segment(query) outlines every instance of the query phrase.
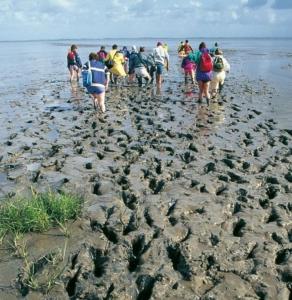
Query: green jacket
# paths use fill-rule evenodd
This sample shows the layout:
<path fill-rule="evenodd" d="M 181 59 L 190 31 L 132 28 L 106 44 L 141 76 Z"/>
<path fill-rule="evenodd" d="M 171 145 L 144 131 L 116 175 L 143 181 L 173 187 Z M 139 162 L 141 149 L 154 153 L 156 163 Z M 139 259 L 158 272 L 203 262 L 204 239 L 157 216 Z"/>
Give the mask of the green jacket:
<path fill-rule="evenodd" d="M 202 54 L 201 51 L 197 50 L 196 50 L 192 52 L 188 55 L 188 56 L 190 60 L 196 63 L 196 65 L 198 65 L 200 61 L 201 55 Z"/>

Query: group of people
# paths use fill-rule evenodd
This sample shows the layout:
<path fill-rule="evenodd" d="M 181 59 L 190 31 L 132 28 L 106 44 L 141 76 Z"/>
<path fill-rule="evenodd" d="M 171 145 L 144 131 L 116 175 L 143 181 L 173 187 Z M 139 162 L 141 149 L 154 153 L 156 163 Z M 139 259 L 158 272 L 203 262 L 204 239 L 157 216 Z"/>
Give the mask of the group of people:
<path fill-rule="evenodd" d="M 109 52 L 106 52 L 105 47 L 101 46 L 100 50 L 96 53 L 89 53 L 89 60 L 83 67 L 80 58 L 78 54 L 76 45 L 72 45 L 67 56 L 67 64 L 70 74 L 70 79 L 72 82 L 76 78 L 78 81 L 82 70 L 90 70 L 92 81 L 90 85 L 85 87 L 92 96 L 93 102 L 95 108 L 99 107 L 102 112 L 105 112 L 105 107 L 104 100 L 106 91 L 110 82 L 113 84 L 117 83 L 118 79 L 128 77 L 128 83 L 130 84 L 135 82 L 135 77 L 137 78 L 139 87 L 142 87 L 144 80 L 146 85 L 153 83 L 155 77 L 157 86 L 161 86 L 163 80 L 162 76 L 164 69 L 168 70 L 169 66 L 169 56 L 167 48 L 167 45 L 158 42 L 156 46 L 150 54 L 146 55 L 145 52 L 145 47 L 140 47 L 138 52 L 136 45 L 132 46 L 130 51 L 124 46 L 120 51 L 115 43 Z"/>
<path fill-rule="evenodd" d="M 179 57 L 183 57 L 182 61 L 181 66 L 184 70 L 185 76 L 185 82 L 187 83 L 189 77 L 191 77 L 191 82 L 194 83 L 196 78 L 199 86 L 199 93 L 198 102 L 202 102 L 204 96 L 209 104 L 211 98 L 215 98 L 216 96 L 221 90 L 225 81 L 226 73 L 230 71 L 230 65 L 223 55 L 223 51 L 218 47 L 217 41 L 212 49 L 208 49 L 204 42 L 200 43 L 198 50 L 194 51 L 188 41 L 187 39 L 184 44 L 182 41 L 178 48 Z"/>
<path fill-rule="evenodd" d="M 160 87 L 163 81 L 162 77 L 164 70 L 168 70 L 169 66 L 169 62 L 168 45 L 158 42 L 152 52 L 146 55 L 144 46 L 138 49 L 133 45 L 130 51 L 124 46 L 120 51 L 115 43 L 108 53 L 103 45 L 97 53 L 92 52 L 89 56 L 89 60 L 83 67 L 77 51 L 77 45 L 72 45 L 67 56 L 67 63 L 70 74 L 70 80 L 79 79 L 81 71 L 88 75 L 90 71 L 91 81 L 89 85 L 85 85 L 88 91 L 92 95 L 94 108 L 98 108 L 105 113 L 105 91 L 107 90 L 109 83 L 117 83 L 118 79 L 128 77 L 128 84 L 134 83 L 136 77 L 140 88 L 145 80 L 145 86 L 153 82 L 155 76 L 157 87 Z M 216 42 L 214 47 L 209 50 L 204 42 L 200 43 L 198 51 L 193 49 L 187 40 L 179 45 L 178 49 L 179 57 L 182 57 L 181 67 L 184 69 L 186 84 L 190 76 L 193 84 L 197 80 L 199 88 L 199 101 L 200 103 L 204 96 L 209 104 L 210 98 L 214 98 L 223 86 L 226 74 L 230 70 L 230 66 L 226 59 L 223 57 L 223 53 Z M 209 91 L 211 87 L 211 96 Z"/>

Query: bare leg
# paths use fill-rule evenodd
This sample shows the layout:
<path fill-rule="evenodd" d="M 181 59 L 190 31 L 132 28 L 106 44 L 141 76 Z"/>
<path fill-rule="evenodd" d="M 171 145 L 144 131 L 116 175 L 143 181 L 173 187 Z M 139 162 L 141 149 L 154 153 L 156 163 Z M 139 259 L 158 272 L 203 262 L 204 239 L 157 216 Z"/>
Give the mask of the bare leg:
<path fill-rule="evenodd" d="M 199 89 L 199 97 L 198 102 L 202 102 L 203 92 L 203 87 L 204 83 L 202 81 L 198 81 Z"/>
<path fill-rule="evenodd" d="M 156 82 L 157 86 L 161 86 L 162 82 L 162 75 L 158 74 L 156 74 Z"/>
<path fill-rule="evenodd" d="M 106 109 L 105 108 L 105 92 L 102 93 L 95 96 L 97 96 L 96 99 L 99 107 L 102 112 L 104 113 Z"/>
<path fill-rule="evenodd" d="M 209 88 L 210 82 L 207 82 L 203 83 L 203 92 L 206 98 L 208 106 L 209 104 L 210 99 Z"/>
<path fill-rule="evenodd" d="M 96 94 L 92 94 L 91 96 L 92 96 L 93 105 L 95 110 L 97 109 L 95 98 Z"/>
<path fill-rule="evenodd" d="M 192 83 L 193 85 L 195 81 L 194 78 L 195 80 L 194 72 L 192 69 L 191 76 Z"/>
<path fill-rule="evenodd" d="M 71 67 L 69 68 L 70 78 L 71 83 L 74 79 L 74 72 L 75 72 L 73 68 Z"/>

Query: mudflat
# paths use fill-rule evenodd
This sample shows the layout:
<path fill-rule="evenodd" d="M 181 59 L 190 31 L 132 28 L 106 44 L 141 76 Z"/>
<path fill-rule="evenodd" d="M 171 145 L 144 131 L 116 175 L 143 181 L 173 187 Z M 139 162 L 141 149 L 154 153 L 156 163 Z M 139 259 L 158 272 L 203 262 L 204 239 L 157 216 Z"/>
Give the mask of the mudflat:
<path fill-rule="evenodd" d="M 269 110 L 269 102 L 274 90 L 263 81 L 251 80 L 243 76 L 230 76 L 217 102 L 197 104 L 197 87 L 182 84 L 180 79 L 169 77 L 161 93 L 154 87 L 139 89 L 135 87 L 112 87 L 107 94 L 107 114 L 96 113 L 88 96 L 80 86 L 72 86 L 72 95 L 65 93 L 69 82 L 47 81 L 39 89 L 27 91 L 23 99 L 10 101 L 16 112 L 7 122 L 0 148 L 0 194 L 2 198 L 31 193 L 31 187 L 40 192 L 48 189 L 82 194 L 86 200 L 82 217 L 76 221 L 68 224 L 69 236 L 55 229 L 43 234 L 32 233 L 24 236 L 35 285 L 31 285 L 22 259 L 15 256 L 4 240 L 0 252 L 0 299 L 19 299 L 21 295 L 33 299 L 247 299 L 292 299 L 292 200 L 291 129 L 279 130 Z M 56 265 L 52 261 L 52 254 L 62 251 L 62 258 Z M 30 105 L 30 98 L 38 99 L 43 105 Z M 28 108 L 29 113 L 21 114 Z"/>

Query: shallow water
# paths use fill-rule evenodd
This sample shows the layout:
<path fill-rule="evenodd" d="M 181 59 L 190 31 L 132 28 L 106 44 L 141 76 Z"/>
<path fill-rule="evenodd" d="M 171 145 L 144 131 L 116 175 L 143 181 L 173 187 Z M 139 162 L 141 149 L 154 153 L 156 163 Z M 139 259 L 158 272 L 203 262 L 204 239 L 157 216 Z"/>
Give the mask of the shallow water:
<path fill-rule="evenodd" d="M 66 40 L 19 42 L 0 42 L 1 48 L 1 54 L 0 58 L 2 69 L 0 76 L 0 95 L 1 99 L 0 118 L 0 127 L 9 120 L 15 123 L 15 119 L 26 118 L 27 111 L 17 109 L 17 102 L 27 101 L 28 111 L 32 104 L 41 109 L 52 109 L 49 105 L 43 103 L 38 96 L 39 91 L 44 96 L 45 85 L 48 89 L 51 83 L 67 84 L 68 74 L 66 67 L 66 54 L 71 43 L 79 44 L 79 51 L 82 61 L 85 62 L 89 52 L 98 50 L 100 45 L 106 45 L 108 51 L 111 44 L 116 43 L 120 46 L 142 45 L 146 47 L 146 51 L 150 51 L 156 43 L 157 39 L 106 39 L 96 40 Z M 261 78 L 275 89 L 276 93 L 271 96 L 271 109 L 281 128 L 292 128 L 292 103 L 291 96 L 292 88 L 289 81 L 292 77 L 292 39 L 225 39 L 216 40 L 223 49 L 226 57 L 231 62 L 231 73 L 245 75 L 255 80 Z M 177 62 L 176 48 L 181 39 L 164 39 L 170 49 L 171 60 Z M 170 75 L 166 79 L 177 79 L 182 77 L 179 67 L 173 63 Z M 69 109 L 69 105 L 59 100 L 60 107 L 52 108 L 57 110 Z M 201 39 L 190 39 L 190 43 L 196 48 Z M 214 39 L 205 39 L 209 47 L 214 43 Z M 17 67 L 11 67 L 17 56 Z M 78 91 L 76 91 L 76 98 L 78 100 Z M 6 135 L 2 131 L 1 138 Z M 70 91 L 73 97 L 74 91 Z M 54 96 L 52 100 L 57 100 Z"/>

